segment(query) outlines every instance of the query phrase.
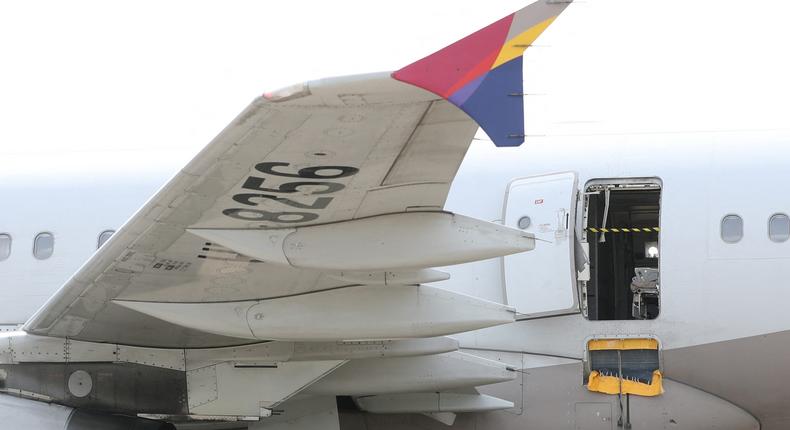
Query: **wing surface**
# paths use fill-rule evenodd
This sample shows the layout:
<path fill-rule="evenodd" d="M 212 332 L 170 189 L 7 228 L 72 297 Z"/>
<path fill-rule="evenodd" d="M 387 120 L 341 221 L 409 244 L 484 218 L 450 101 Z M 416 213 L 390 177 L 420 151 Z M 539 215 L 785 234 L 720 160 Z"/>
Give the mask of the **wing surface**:
<path fill-rule="evenodd" d="M 360 284 L 357 279 L 329 271 L 295 267 L 250 256 L 194 233 L 203 230 L 273 231 L 316 226 L 408 212 L 440 212 L 455 174 L 480 123 L 492 133 L 490 120 L 477 116 L 477 111 L 455 97 L 463 87 L 470 97 L 485 97 L 485 103 L 513 102 L 512 89 L 480 84 L 474 92 L 467 87 L 471 77 L 483 81 L 524 52 L 519 46 L 530 43 L 566 5 L 540 2 L 510 16 L 496 28 L 499 46 L 489 43 L 474 53 L 476 65 L 463 80 L 435 67 L 431 56 L 395 73 L 370 74 L 313 81 L 260 96 L 138 211 L 23 327 L 30 333 L 84 340 L 159 347 L 213 347 L 248 343 L 251 339 L 192 328 L 119 305 L 123 302 L 205 304 L 291 298 Z M 455 92 L 441 91 L 414 78 L 426 74 L 460 88 Z M 452 62 L 444 50 L 438 52 L 443 67 Z M 204 318 L 209 322 L 214 316 L 206 311 Z M 519 62 L 518 89 L 522 85 Z M 510 71 L 504 81 L 514 81 Z"/>

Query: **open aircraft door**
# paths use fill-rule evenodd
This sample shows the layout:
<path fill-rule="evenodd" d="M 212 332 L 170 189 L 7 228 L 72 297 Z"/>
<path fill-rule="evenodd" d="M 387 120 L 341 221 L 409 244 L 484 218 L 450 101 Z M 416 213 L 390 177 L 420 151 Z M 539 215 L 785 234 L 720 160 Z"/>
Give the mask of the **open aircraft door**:
<path fill-rule="evenodd" d="M 509 184 L 505 200 L 504 221 L 507 226 L 522 229 L 535 235 L 537 241 L 534 250 L 504 257 L 504 275 L 507 304 L 515 307 L 520 319 L 525 319 L 553 315 L 575 313 L 579 311 L 579 305 L 576 284 L 576 267 L 574 259 L 575 245 L 575 215 L 577 204 L 577 175 L 572 171 L 517 179 Z"/>

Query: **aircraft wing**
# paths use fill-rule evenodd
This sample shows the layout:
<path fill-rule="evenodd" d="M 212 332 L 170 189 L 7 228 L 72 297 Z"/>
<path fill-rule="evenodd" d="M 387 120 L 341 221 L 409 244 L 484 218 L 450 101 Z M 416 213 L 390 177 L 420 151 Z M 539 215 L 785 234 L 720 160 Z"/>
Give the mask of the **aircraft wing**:
<path fill-rule="evenodd" d="M 499 147 L 523 143 L 522 53 L 568 4 L 541 0 L 397 72 L 317 80 L 260 96 L 154 196 L 27 322 L 23 329 L 31 333 L 83 340 L 161 347 L 195 347 L 226 346 L 268 339 L 313 340 L 413 337 L 447 334 L 512 321 L 512 308 L 422 285 L 445 277 L 429 268 L 530 250 L 534 239 L 520 231 L 442 211 L 450 185 L 479 124 Z"/>

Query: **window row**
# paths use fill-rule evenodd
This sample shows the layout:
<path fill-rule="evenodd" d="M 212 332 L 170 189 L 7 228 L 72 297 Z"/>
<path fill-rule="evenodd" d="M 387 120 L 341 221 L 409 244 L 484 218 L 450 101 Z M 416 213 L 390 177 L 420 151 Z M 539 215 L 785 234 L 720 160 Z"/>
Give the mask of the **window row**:
<path fill-rule="evenodd" d="M 743 237 L 743 219 L 739 215 L 731 214 L 722 218 L 720 229 L 720 234 L 723 241 L 727 243 L 738 243 Z M 771 241 L 779 243 L 787 241 L 790 237 L 790 217 L 782 213 L 776 213 L 769 218 L 768 225 L 768 236 Z"/>
<path fill-rule="evenodd" d="M 33 243 L 33 256 L 41 261 L 49 258 L 53 255 L 55 242 L 55 238 L 53 234 L 48 232 L 42 232 L 35 236 Z M 7 233 L 0 233 L 0 262 L 10 257 L 12 249 L 12 236 Z M 115 230 L 106 230 L 99 234 L 97 242 L 97 249 L 101 247 L 113 234 Z"/>

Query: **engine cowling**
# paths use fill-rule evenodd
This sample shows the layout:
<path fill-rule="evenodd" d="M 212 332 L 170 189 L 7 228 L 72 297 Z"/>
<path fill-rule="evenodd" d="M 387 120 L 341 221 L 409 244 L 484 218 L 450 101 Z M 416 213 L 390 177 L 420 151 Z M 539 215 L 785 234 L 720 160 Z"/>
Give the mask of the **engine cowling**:
<path fill-rule="evenodd" d="M 63 430 L 97 430 L 101 429 L 124 430 L 176 430 L 172 424 L 133 417 L 112 415 L 79 410 L 55 404 L 42 402 L 8 395 L 0 394 L 0 429 Z"/>

